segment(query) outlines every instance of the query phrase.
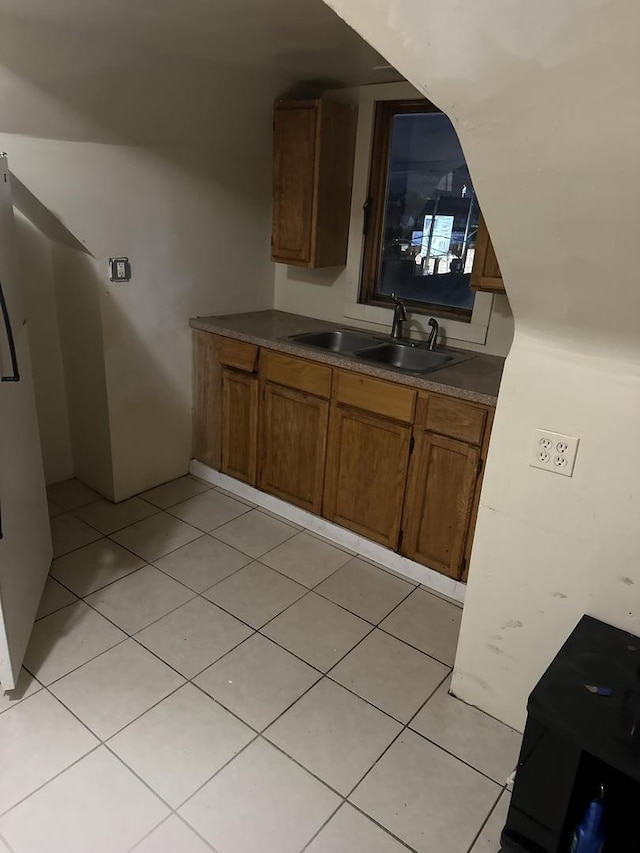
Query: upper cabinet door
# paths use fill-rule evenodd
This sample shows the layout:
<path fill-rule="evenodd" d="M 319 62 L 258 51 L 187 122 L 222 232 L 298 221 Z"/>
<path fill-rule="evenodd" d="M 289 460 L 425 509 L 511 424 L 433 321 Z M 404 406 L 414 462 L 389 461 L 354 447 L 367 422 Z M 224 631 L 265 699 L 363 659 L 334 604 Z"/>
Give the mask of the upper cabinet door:
<path fill-rule="evenodd" d="M 484 218 L 480 214 L 476 238 L 475 255 L 470 286 L 477 291 L 485 291 L 495 293 L 506 293 L 500 269 Z"/>
<path fill-rule="evenodd" d="M 337 266 L 346 264 L 355 142 L 355 108 L 345 104 L 318 99 L 306 101 L 278 101 L 274 108 L 272 261 L 313 268 Z"/>
<path fill-rule="evenodd" d="M 318 110 L 315 101 L 277 105 L 274 114 L 273 162 L 273 209 L 272 254 L 273 260 L 304 265 L 309 265 L 311 261 L 312 218 L 314 205 L 314 188 Z"/>

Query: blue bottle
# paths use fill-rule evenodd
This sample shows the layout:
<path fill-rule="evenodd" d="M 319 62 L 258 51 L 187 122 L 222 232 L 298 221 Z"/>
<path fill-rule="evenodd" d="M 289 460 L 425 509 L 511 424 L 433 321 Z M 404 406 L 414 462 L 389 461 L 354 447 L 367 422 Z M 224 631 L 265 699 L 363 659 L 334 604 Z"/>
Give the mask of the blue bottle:
<path fill-rule="evenodd" d="M 597 796 L 589 803 L 581 820 L 574 831 L 570 849 L 570 853 L 601 853 L 604 845 L 604 787 L 601 783 Z"/>

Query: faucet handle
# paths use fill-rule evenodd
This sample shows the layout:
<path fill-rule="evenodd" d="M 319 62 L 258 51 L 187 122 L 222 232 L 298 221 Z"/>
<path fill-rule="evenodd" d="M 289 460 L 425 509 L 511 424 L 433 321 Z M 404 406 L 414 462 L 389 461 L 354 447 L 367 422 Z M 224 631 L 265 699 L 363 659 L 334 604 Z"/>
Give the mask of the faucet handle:
<path fill-rule="evenodd" d="M 428 338 L 427 345 L 430 350 L 434 350 L 439 332 L 439 325 L 438 321 L 434 318 L 430 318 L 428 324 L 431 329 L 430 333 Z"/>

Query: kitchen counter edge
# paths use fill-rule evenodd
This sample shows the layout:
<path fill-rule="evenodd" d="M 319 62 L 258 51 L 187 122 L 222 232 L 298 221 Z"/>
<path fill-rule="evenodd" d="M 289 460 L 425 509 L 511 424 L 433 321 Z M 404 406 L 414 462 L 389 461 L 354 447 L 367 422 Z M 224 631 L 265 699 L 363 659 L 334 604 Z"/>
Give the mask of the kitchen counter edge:
<path fill-rule="evenodd" d="M 488 355 L 469 350 L 473 357 L 458 364 L 424 375 L 408 374 L 363 361 L 354 357 L 312 347 L 286 339 L 291 335 L 327 330 L 346 329 L 366 334 L 368 330 L 273 310 L 215 316 L 190 318 L 189 323 L 191 328 L 232 338 L 266 348 L 321 363 L 423 390 L 437 392 L 480 404 L 495 406 L 505 359 L 498 356 Z"/>

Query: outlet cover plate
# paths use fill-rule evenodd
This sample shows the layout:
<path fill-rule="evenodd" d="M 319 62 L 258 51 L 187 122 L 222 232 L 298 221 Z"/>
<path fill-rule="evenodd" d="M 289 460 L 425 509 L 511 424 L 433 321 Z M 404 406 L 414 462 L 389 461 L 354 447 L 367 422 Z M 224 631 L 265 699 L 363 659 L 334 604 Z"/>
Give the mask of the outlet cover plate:
<path fill-rule="evenodd" d="M 109 257 L 110 282 L 128 282 L 131 278 L 131 266 L 128 257 Z"/>
<path fill-rule="evenodd" d="M 530 466 L 568 477 L 573 475 L 577 452 L 580 438 L 541 429 L 535 429 L 530 454 Z"/>

